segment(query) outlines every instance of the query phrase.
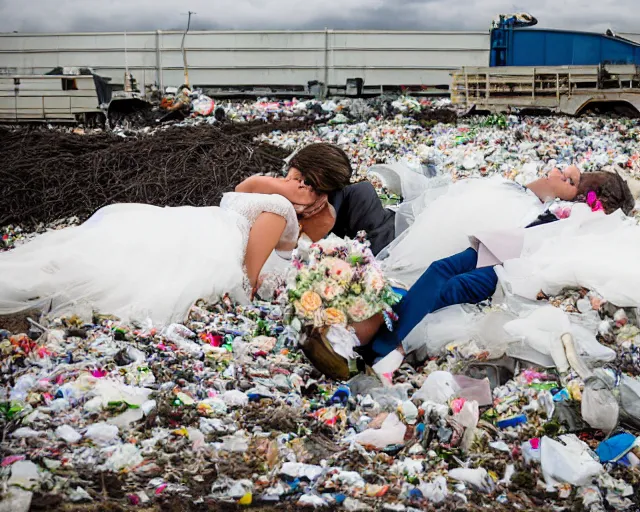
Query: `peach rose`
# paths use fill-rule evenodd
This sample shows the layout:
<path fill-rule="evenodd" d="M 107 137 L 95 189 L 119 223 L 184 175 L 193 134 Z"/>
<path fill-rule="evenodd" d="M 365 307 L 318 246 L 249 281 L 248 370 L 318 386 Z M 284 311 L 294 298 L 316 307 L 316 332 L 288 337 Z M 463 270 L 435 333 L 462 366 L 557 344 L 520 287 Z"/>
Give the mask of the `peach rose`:
<path fill-rule="evenodd" d="M 325 311 L 325 323 L 328 325 L 336 325 L 340 324 L 342 325 L 346 325 L 347 321 L 346 315 L 341 311 L 335 308 L 327 308 Z"/>
<path fill-rule="evenodd" d="M 320 296 L 316 292 L 308 291 L 303 293 L 300 299 L 300 304 L 302 308 L 305 312 L 311 313 L 318 309 L 322 306 L 322 300 Z"/>

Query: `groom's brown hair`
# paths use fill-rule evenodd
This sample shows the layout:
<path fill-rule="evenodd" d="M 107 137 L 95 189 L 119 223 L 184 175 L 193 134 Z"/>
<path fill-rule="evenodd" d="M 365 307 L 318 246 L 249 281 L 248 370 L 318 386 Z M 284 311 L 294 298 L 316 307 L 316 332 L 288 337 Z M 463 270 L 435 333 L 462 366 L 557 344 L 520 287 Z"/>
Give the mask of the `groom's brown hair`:
<path fill-rule="evenodd" d="M 318 192 L 327 193 L 342 189 L 350 184 L 352 172 L 351 164 L 348 156 L 342 149 L 334 145 L 326 143 L 314 143 L 305 147 L 295 154 L 289 162 L 289 166 L 298 169 L 308 183 Z"/>

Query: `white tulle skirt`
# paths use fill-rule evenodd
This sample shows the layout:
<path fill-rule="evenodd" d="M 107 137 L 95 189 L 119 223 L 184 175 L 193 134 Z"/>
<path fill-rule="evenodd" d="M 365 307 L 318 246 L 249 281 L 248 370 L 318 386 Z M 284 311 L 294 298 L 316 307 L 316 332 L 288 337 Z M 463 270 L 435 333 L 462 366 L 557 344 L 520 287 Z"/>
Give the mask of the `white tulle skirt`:
<path fill-rule="evenodd" d="M 629 218 L 619 211 L 606 215 L 602 212 L 592 212 L 586 204 L 575 204 L 568 219 L 524 230 L 524 247 L 520 258 L 506 261 L 495 270 L 509 292 L 524 298 L 534 300 L 540 290 L 552 295 L 559 293 L 564 288 L 583 287 L 598 293 L 607 300 L 620 307 L 640 307 L 640 227 L 634 219 Z"/>
<path fill-rule="evenodd" d="M 382 265 L 386 275 L 410 287 L 433 262 L 460 252 L 470 246 L 469 237 L 481 232 L 494 231 L 506 231 L 524 227 L 535 220 L 538 215 L 544 212 L 545 207 L 533 193 L 503 178 L 497 177 L 464 180 L 427 189 L 411 201 L 412 224 L 380 255 L 384 258 Z"/>
<path fill-rule="evenodd" d="M 247 220 L 237 213 L 217 207 L 188 207 L 164 208 L 139 204 L 118 204 L 102 208 L 81 226 L 49 232 L 14 250 L 0 255 L 0 314 L 12 313 L 31 307 L 39 307 L 54 313 L 89 311 L 115 315 L 126 320 L 144 320 L 149 318 L 157 325 L 183 320 L 193 302 L 199 298 L 212 298 L 229 291 L 237 300 L 245 300 L 243 264 L 246 244 L 244 233 L 248 232 Z"/>

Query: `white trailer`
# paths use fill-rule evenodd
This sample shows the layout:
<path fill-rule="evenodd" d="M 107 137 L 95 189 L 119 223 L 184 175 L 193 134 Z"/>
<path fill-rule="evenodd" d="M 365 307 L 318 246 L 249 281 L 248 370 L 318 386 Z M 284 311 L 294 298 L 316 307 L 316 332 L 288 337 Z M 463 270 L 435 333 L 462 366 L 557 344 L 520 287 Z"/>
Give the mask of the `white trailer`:
<path fill-rule="evenodd" d="M 637 65 L 599 65 L 595 66 L 500 67 L 465 67 L 458 71 L 452 73 L 451 98 L 453 103 L 481 111 L 504 112 L 515 110 L 543 110 L 570 115 L 578 115 L 586 109 L 597 105 L 608 106 L 622 110 L 640 112 L 640 72 Z"/>
<path fill-rule="evenodd" d="M 0 76 L 0 122 L 74 122 L 89 115 L 97 115 L 101 113 L 96 87 L 93 75 L 13 75 L 11 76 Z"/>

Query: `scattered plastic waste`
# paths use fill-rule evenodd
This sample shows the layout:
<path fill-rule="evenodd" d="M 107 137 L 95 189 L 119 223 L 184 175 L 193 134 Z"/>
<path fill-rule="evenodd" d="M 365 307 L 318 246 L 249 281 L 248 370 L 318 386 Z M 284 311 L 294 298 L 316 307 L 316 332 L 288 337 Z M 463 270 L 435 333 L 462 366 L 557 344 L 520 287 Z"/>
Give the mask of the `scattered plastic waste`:
<path fill-rule="evenodd" d="M 608 303 L 592 291 L 571 289 L 529 305 L 516 299 L 440 310 L 404 341 L 425 348 L 410 366 L 399 351 L 346 383 L 323 378 L 297 349 L 297 330 L 285 322 L 286 308 L 275 281 L 251 304 L 235 304 L 227 296 L 216 303 L 196 302 L 185 322 L 162 329 L 143 321 L 133 325 L 93 314 L 31 320 L 0 327 L 0 359 L 3 387 L 0 391 L 0 419 L 5 430 L 0 465 L 0 512 L 75 506 L 147 507 L 168 510 L 188 507 L 299 507 L 323 509 L 413 511 L 430 507 L 540 509 L 632 510 L 638 507 L 636 479 L 629 476 L 640 464 L 636 426 L 640 418 L 640 336 L 636 310 Z M 209 124 L 302 120 L 304 130 L 255 131 L 254 143 L 267 142 L 279 169 L 281 156 L 310 142 L 329 141 L 345 149 L 354 166 L 354 179 L 370 178 L 384 202 L 403 212 L 399 231 L 409 223 L 424 179 L 434 191 L 454 180 L 498 174 L 523 184 L 557 166 L 575 163 L 584 171 L 611 167 L 640 178 L 640 138 L 637 121 L 615 118 L 539 118 L 507 116 L 438 120 L 455 113 L 446 101 L 402 97 L 365 100 L 216 102 L 198 92 L 190 105 L 197 117 L 145 127 L 115 127 L 125 137 Z M 79 223 L 73 217 L 27 229 L 16 225 L 0 227 L 0 250 L 8 250 L 48 231 Z M 391 182 L 388 167 L 408 165 L 414 186 Z M 540 499 L 538 480 L 556 492 Z M 563 216 L 571 206 L 559 201 L 551 209 Z"/>

